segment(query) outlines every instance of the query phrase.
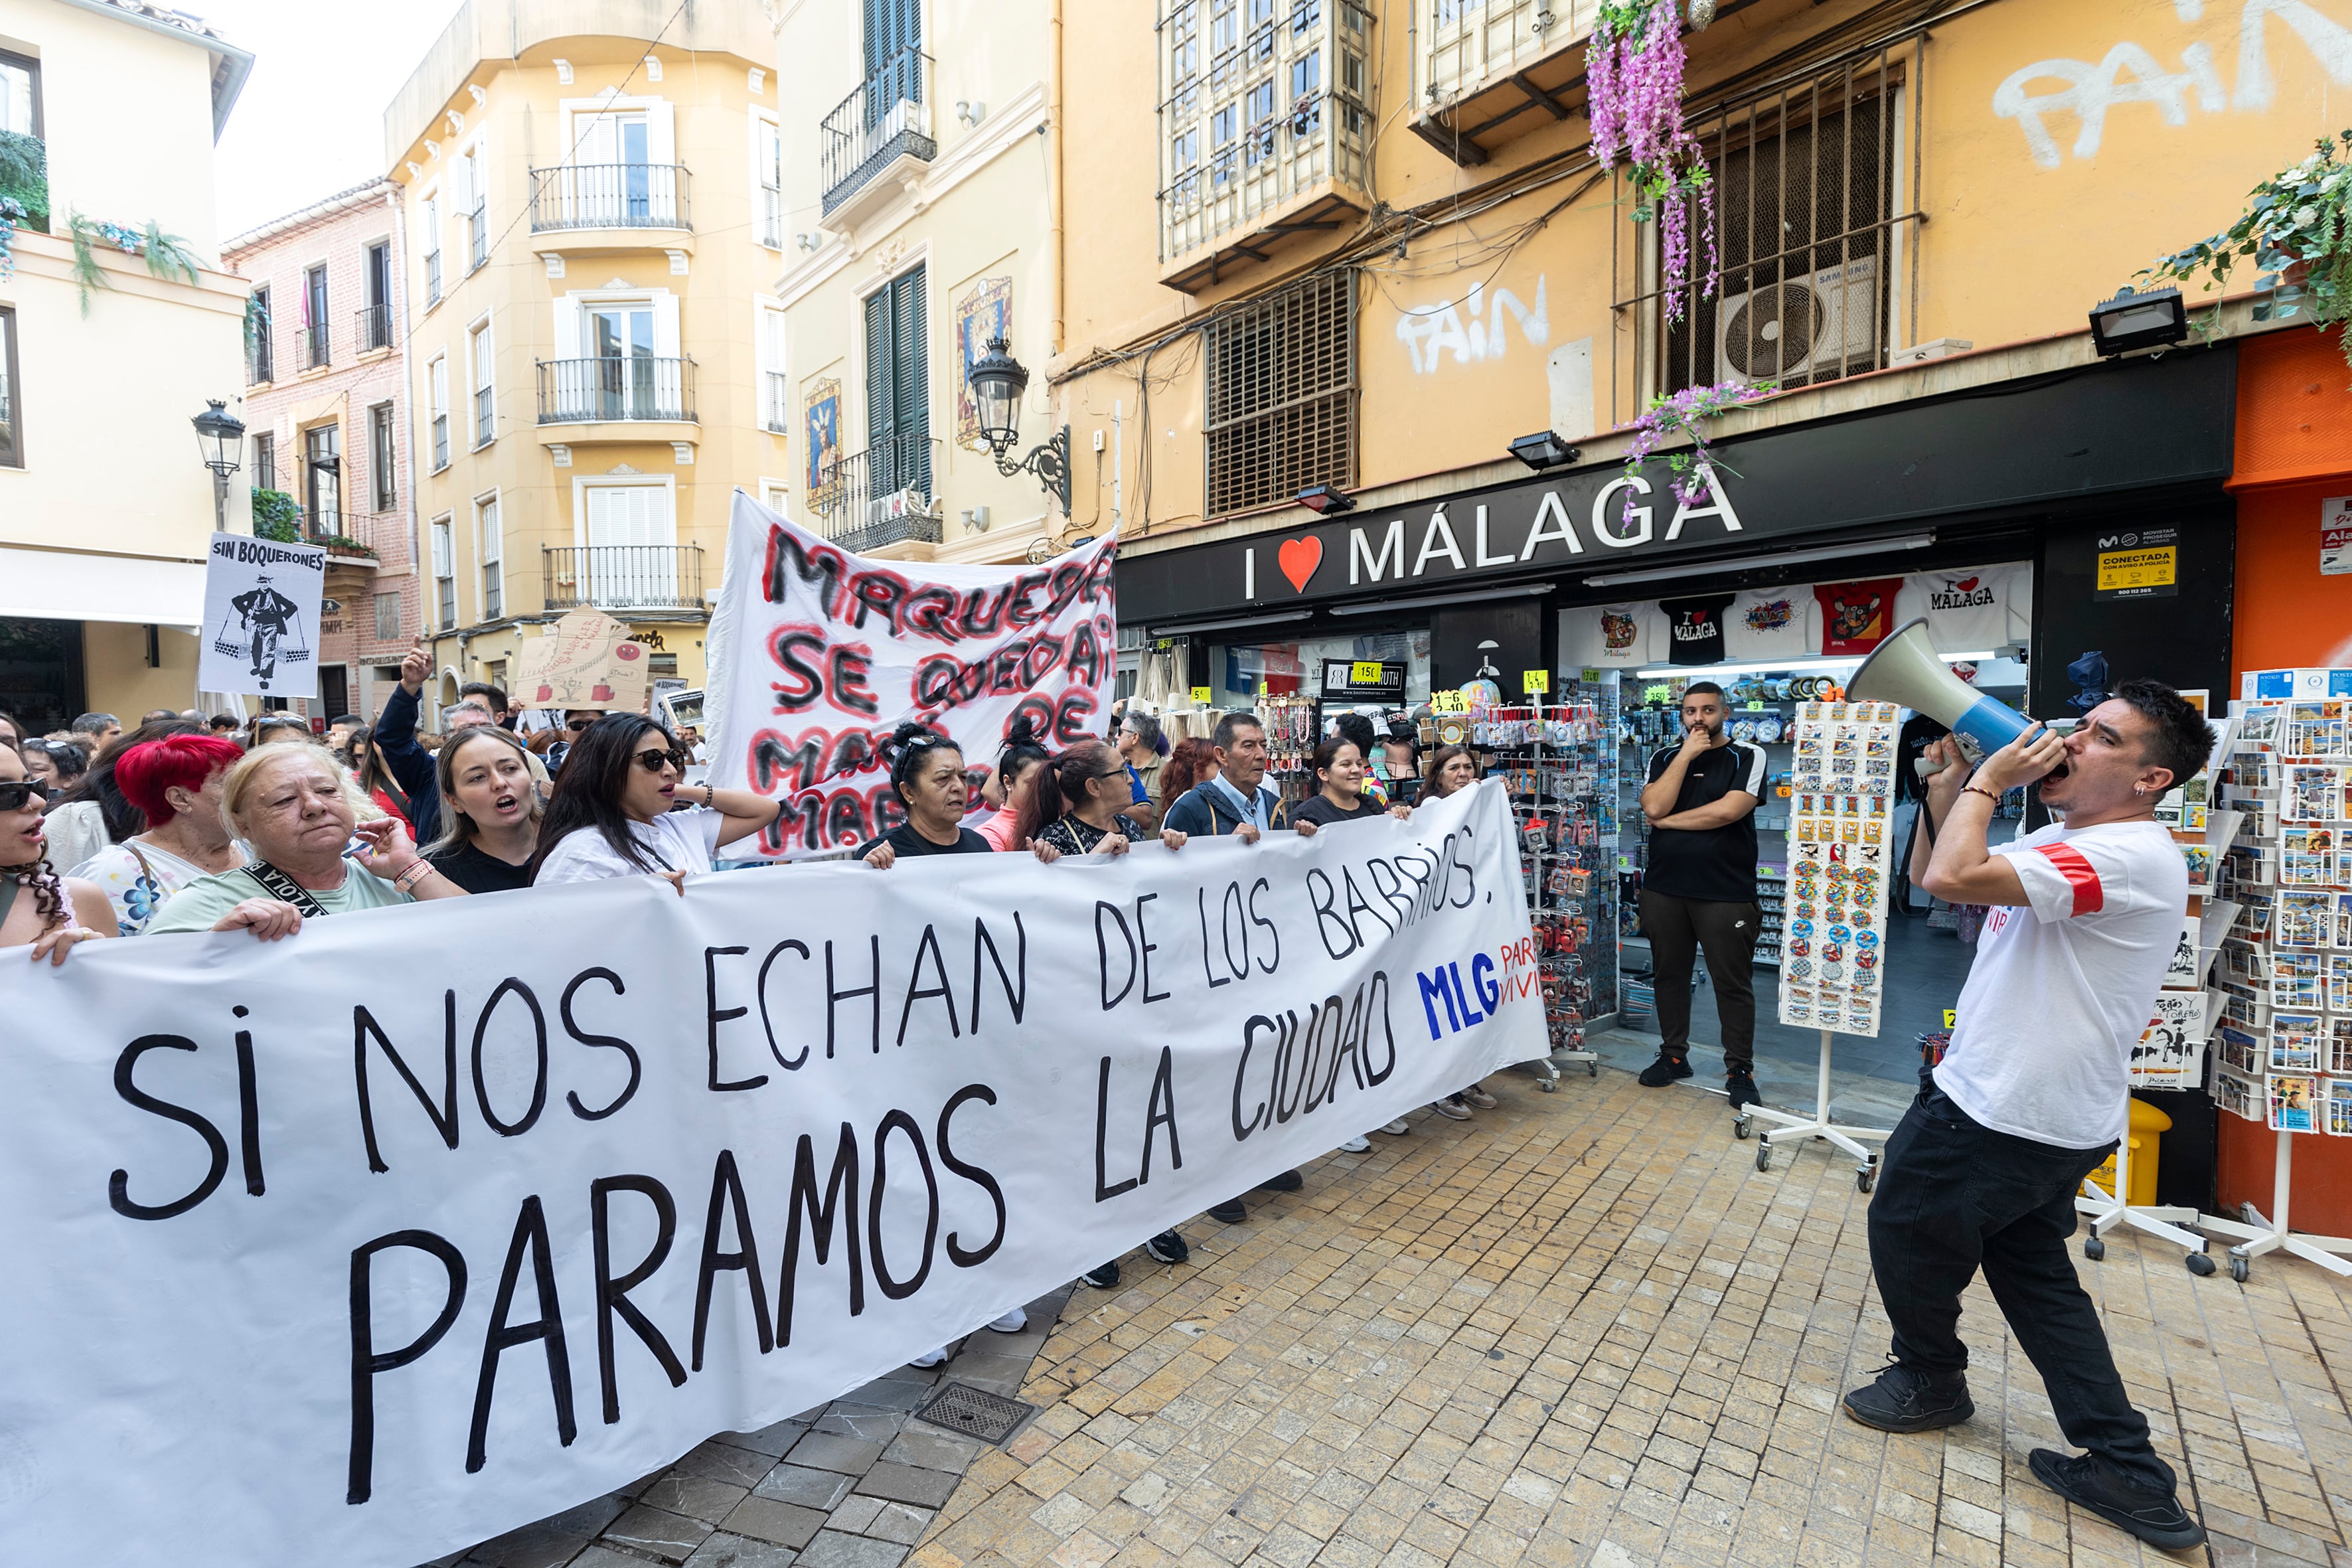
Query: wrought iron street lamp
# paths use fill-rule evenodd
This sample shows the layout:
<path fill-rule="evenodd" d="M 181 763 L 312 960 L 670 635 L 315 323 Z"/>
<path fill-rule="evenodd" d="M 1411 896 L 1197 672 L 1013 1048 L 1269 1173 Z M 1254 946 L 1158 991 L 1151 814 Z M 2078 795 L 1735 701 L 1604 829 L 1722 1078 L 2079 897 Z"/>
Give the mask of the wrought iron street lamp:
<path fill-rule="evenodd" d="M 982 435 L 989 446 L 1000 473 L 1007 477 L 1025 471 L 1035 475 L 1045 489 L 1057 500 L 1066 517 L 1071 513 L 1068 426 L 1059 427 L 1051 438 L 1016 460 L 1006 455 L 1018 445 L 1020 404 L 1028 383 L 1029 372 L 1010 355 L 1008 342 L 1001 336 L 989 340 L 984 355 L 971 365 L 968 377 L 978 407 Z"/>
<path fill-rule="evenodd" d="M 224 400 L 208 400 L 208 409 L 193 419 L 205 465 L 212 471 L 215 482 L 216 531 L 226 531 L 226 505 L 229 478 L 240 468 L 239 455 L 247 426 L 226 412 Z"/>

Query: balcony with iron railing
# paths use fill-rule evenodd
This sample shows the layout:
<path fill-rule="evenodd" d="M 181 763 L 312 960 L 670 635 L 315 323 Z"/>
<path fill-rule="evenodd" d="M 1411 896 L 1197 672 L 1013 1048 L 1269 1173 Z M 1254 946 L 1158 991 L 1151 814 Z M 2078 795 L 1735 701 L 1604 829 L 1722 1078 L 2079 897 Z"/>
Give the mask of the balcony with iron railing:
<path fill-rule="evenodd" d="M 822 215 L 852 227 L 897 195 L 900 176 L 928 165 L 938 154 L 926 91 L 932 63 L 919 50 L 908 48 L 892 56 L 823 120 L 820 133 Z"/>
<path fill-rule="evenodd" d="M 355 328 L 355 341 L 360 353 L 373 353 L 390 348 L 392 341 L 391 311 L 388 303 L 364 307 L 356 312 Z"/>
<path fill-rule="evenodd" d="M 537 416 L 542 445 L 569 445 L 599 439 L 698 441 L 694 362 L 690 358 L 595 356 L 537 363 Z M 642 425 L 671 426 L 671 429 L 599 432 L 583 426 Z"/>
<path fill-rule="evenodd" d="M 309 371 L 328 368 L 331 363 L 330 334 L 327 323 L 320 321 L 305 326 L 298 331 L 298 340 L 300 345 L 303 369 Z"/>
<path fill-rule="evenodd" d="M 791 430 L 791 416 L 787 374 L 778 372 L 767 372 L 761 374 L 763 417 L 764 426 L 770 432 L 782 434 Z"/>
<path fill-rule="evenodd" d="M 701 549 L 699 545 L 595 545 L 542 548 L 544 608 L 551 611 L 592 607 L 607 611 L 705 608 Z"/>
<path fill-rule="evenodd" d="M 806 506 L 819 534 L 853 553 L 868 553 L 892 545 L 937 544 L 942 541 L 941 519 L 932 493 L 932 444 L 927 435 L 918 434 L 884 439 L 862 452 L 835 458 L 821 466 L 806 495 Z"/>
<path fill-rule="evenodd" d="M 581 254 L 654 249 L 692 252 L 689 171 L 681 164 L 614 163 L 610 164 L 571 164 L 531 170 L 530 228 L 537 250 Z"/>

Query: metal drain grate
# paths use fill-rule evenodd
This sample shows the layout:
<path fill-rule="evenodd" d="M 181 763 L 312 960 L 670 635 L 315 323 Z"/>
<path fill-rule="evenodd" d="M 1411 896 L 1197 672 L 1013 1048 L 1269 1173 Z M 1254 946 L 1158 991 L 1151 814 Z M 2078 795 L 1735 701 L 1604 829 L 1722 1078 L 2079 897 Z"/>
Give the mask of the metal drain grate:
<path fill-rule="evenodd" d="M 1035 1405 L 950 1381 L 911 1414 L 916 1418 L 992 1445 L 1003 1443 L 1036 1410 Z"/>

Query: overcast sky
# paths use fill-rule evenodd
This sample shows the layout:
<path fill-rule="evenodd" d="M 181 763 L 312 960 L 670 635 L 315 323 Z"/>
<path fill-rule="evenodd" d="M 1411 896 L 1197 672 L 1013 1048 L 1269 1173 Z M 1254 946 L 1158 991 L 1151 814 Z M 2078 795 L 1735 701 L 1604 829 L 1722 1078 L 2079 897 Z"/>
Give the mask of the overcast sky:
<path fill-rule="evenodd" d="M 377 0 L 174 0 L 215 26 L 227 40 L 256 54 L 256 62 L 217 147 L 220 237 L 226 238 L 383 174 L 383 111 L 458 7 L 459 0 L 412 0 L 395 5 Z"/>

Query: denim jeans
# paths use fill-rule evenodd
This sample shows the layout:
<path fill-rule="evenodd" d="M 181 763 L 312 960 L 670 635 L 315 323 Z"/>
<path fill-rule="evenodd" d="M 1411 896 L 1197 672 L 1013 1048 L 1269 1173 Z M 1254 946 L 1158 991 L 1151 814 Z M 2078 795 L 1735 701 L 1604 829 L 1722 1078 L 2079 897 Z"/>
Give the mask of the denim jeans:
<path fill-rule="evenodd" d="M 2068 1443 L 2099 1455 L 2137 1486 L 2169 1493 L 2175 1474 L 2150 1446 L 2147 1423 L 2127 1397 L 2094 1304 L 2080 1284 L 2066 1246 L 2076 1226 L 2075 1197 L 2083 1181 L 2114 1149 L 2072 1150 L 1991 1131 L 1977 1123 L 1932 1084 L 1927 1084 L 1890 1137 L 1868 1216 L 1874 1275 L 1893 1327 L 1893 1354 L 1905 1366 L 1937 1374 L 1961 1373 L 1969 1354 L 1958 1334 L 1961 1293 L 1980 1268 L 2010 1329 L 2041 1376 Z"/>

